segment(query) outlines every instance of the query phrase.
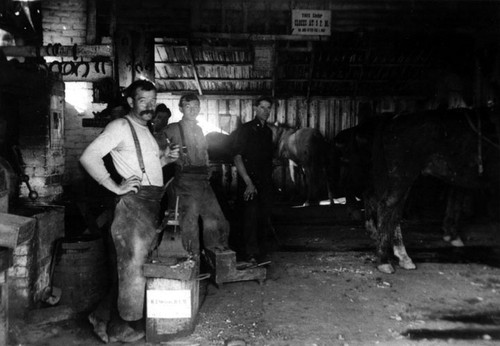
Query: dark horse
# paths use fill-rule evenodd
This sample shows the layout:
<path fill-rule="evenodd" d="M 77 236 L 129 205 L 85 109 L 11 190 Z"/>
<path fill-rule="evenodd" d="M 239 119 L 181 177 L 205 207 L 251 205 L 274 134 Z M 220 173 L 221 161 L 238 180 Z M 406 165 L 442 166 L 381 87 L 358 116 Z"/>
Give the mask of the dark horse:
<path fill-rule="evenodd" d="M 396 116 L 381 122 L 374 130 L 371 151 L 372 164 L 370 170 L 370 182 L 365 194 L 365 209 L 367 230 L 371 231 L 376 241 L 379 271 L 390 273 L 395 271 L 390 261 L 393 253 L 399 260 L 399 266 L 405 269 L 416 269 L 415 265 L 407 253 L 403 241 L 400 223 L 403 208 L 410 189 L 420 174 L 434 176 L 454 186 L 467 189 L 480 188 L 493 192 L 497 199 L 500 188 L 500 155 L 498 143 L 499 116 L 490 110 L 473 111 L 468 109 L 430 111 Z"/>
<path fill-rule="evenodd" d="M 318 204 L 322 194 L 321 188 L 327 185 L 327 176 L 330 176 L 326 173 L 327 165 L 327 146 L 324 138 L 318 130 L 311 128 L 304 128 L 296 129 L 273 124 L 268 124 L 273 133 L 274 157 L 278 159 L 286 159 L 289 163 L 291 179 L 295 182 L 295 167 L 299 167 L 299 171 L 304 174 L 307 191 L 307 199 L 305 204 Z M 229 135 L 213 132 L 206 135 L 208 146 L 209 157 L 211 161 L 228 162 L 232 162 L 231 142 L 237 130 Z"/>
<path fill-rule="evenodd" d="M 288 160 L 291 179 L 295 184 L 295 168 L 298 167 L 300 173 L 302 173 L 305 179 L 306 193 L 306 201 L 303 205 L 318 205 L 322 196 L 323 189 L 329 193 L 329 183 L 326 178 L 330 175 L 327 172 L 328 166 L 327 143 L 322 135 L 317 129 L 309 128 L 291 128 L 280 125 L 269 125 L 273 133 L 273 141 L 276 158 Z"/>

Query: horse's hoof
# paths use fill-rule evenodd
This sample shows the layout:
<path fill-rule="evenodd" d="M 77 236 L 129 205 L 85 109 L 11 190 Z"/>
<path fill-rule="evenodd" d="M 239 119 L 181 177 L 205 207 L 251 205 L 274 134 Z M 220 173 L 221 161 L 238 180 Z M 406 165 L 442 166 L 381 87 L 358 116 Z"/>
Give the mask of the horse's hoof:
<path fill-rule="evenodd" d="M 412 270 L 416 269 L 416 265 L 413 263 L 411 259 L 410 260 L 400 261 L 399 262 L 399 266 L 404 269 L 408 270 Z"/>
<path fill-rule="evenodd" d="M 382 265 L 378 265 L 377 269 L 381 272 L 388 274 L 391 274 L 395 272 L 395 271 L 394 267 L 390 264 L 380 264 Z"/>
<path fill-rule="evenodd" d="M 457 238 L 451 241 L 450 244 L 455 247 L 464 247 L 464 244 L 460 237 L 457 237 Z"/>

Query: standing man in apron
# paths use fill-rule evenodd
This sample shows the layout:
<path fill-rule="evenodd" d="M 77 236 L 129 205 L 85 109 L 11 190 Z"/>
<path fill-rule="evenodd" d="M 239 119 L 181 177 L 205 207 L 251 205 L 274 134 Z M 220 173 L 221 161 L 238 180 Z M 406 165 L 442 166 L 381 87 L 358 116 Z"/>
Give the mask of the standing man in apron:
<path fill-rule="evenodd" d="M 113 222 L 111 226 L 111 234 L 116 254 L 117 288 L 114 284 L 109 295 L 88 318 L 93 325 L 95 333 L 105 342 L 113 341 L 134 342 L 144 337 L 144 330 L 135 330 L 134 322 L 139 321 L 143 318 L 146 280 L 142 273 L 142 266 L 146 261 L 150 247 L 155 237 L 161 199 L 164 192 L 162 172 L 162 166 L 177 159 L 179 151 L 168 148 L 160 152 L 157 142 L 146 125 L 154 115 L 156 100 L 156 88 L 150 81 L 140 80 L 132 83 L 127 89 L 127 102 L 131 108 L 129 113 L 123 118 L 117 119 L 109 123 L 104 130 L 84 151 L 80 159 L 82 165 L 93 179 L 118 196 Z M 110 152 L 113 163 L 122 179 L 120 183 L 115 182 L 106 169 L 102 158 Z"/>
<path fill-rule="evenodd" d="M 175 194 L 179 199 L 179 223 L 182 241 L 185 250 L 196 258 L 199 258 L 200 248 L 199 226 L 198 221 L 201 216 L 203 233 L 202 241 L 205 248 L 209 248 L 214 251 L 227 249 L 229 230 L 229 225 L 222 211 L 209 182 L 209 163 L 206 138 L 196 120 L 200 110 L 200 102 L 196 94 L 188 94 L 182 96 L 179 102 L 179 108 L 183 116 L 180 121 L 169 125 L 166 130 L 166 134 L 171 143 L 177 144 L 181 147 L 180 156 L 175 165 L 175 177 L 173 183 Z"/>

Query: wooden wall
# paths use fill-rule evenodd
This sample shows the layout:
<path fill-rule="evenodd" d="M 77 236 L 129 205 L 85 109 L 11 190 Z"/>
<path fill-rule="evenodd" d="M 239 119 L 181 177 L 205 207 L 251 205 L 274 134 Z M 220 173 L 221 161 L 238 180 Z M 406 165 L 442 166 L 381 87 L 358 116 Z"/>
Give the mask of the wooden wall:
<path fill-rule="evenodd" d="M 371 104 L 373 110 L 378 113 L 387 112 L 397 112 L 415 110 L 418 100 L 412 99 L 394 99 L 390 98 L 376 99 L 338 98 L 333 97 L 329 98 L 312 98 L 308 104 L 307 98 L 276 99 L 269 122 L 275 122 L 292 127 L 308 127 L 317 128 L 328 140 L 332 140 L 335 135 L 342 130 L 356 125 L 358 121 L 359 104 L 367 102 Z M 252 109 L 252 102 L 258 96 L 200 96 L 201 109 L 198 119 L 203 121 L 220 130 L 229 133 L 235 130 L 240 122 L 244 123 L 249 121 L 253 118 Z M 181 119 L 181 114 L 178 108 L 179 95 L 170 95 L 166 93 L 159 93 L 157 103 L 165 103 L 172 112 L 171 123 Z"/>

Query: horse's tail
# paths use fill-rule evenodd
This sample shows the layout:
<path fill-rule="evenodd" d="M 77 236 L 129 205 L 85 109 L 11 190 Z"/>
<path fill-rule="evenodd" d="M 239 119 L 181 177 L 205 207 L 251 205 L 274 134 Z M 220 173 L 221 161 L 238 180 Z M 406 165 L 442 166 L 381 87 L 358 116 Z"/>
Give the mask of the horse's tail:
<path fill-rule="evenodd" d="M 310 175 L 312 180 L 310 183 L 311 192 L 310 196 L 314 199 L 319 199 L 321 196 L 321 187 L 326 187 L 329 199 L 332 200 L 332 181 L 331 167 L 329 155 L 329 147 L 328 142 L 318 130 L 315 130 L 311 138 L 311 144 L 309 148 L 309 166 L 312 170 Z"/>

